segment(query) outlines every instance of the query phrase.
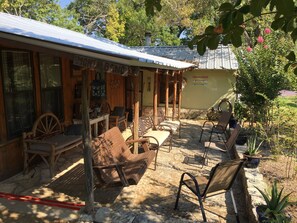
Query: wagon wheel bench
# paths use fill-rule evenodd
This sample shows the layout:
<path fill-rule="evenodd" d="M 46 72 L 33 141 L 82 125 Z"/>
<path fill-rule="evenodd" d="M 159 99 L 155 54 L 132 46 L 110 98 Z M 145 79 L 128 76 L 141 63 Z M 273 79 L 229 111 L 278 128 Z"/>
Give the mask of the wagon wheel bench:
<path fill-rule="evenodd" d="M 24 159 L 24 172 L 27 172 L 29 167 L 30 162 L 37 156 L 40 156 L 41 158 L 49 168 L 51 177 L 54 177 L 55 167 L 58 159 L 62 153 L 77 147 L 82 144 L 82 138 L 81 134 L 75 135 L 66 134 L 62 125 L 57 117 L 52 113 L 45 113 L 38 118 L 35 122 L 31 132 L 24 132 L 23 135 Z"/>

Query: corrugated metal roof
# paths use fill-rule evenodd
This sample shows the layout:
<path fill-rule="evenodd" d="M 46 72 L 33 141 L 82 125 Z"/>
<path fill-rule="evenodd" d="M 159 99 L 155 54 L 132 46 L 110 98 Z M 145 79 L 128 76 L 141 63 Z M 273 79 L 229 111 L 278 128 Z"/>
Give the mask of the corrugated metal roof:
<path fill-rule="evenodd" d="M 166 69 L 184 69 L 195 65 L 184 62 L 139 52 L 133 49 L 103 38 L 93 38 L 83 34 L 62 28 L 37 21 L 12 15 L 4 13 L 0 13 L 0 37 L 23 41 L 27 43 L 38 45 L 80 55 L 88 56 L 134 66 L 163 68 Z"/>
<path fill-rule="evenodd" d="M 155 46 L 151 47 L 149 46 L 137 47 L 133 47 L 140 52 L 142 52 L 172 59 L 196 64 L 198 69 L 229 69 L 234 70 L 238 69 L 238 63 L 234 54 L 232 51 L 230 46 L 219 45 L 219 47 L 215 50 L 207 50 L 203 56 L 200 56 L 195 48 L 192 50 L 187 46 Z"/>

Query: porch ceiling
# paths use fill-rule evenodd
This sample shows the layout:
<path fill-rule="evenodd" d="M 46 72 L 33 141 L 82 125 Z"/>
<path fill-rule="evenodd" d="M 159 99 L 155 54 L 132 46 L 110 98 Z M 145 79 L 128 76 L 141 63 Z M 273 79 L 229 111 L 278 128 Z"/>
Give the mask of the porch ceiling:
<path fill-rule="evenodd" d="M 196 66 L 193 64 L 184 62 L 161 57 L 139 52 L 128 47 L 114 42 L 104 38 L 95 38 L 76 32 L 66 29 L 33 20 L 12 15 L 4 13 L 0 13 L 0 37 L 48 48 L 73 54 L 85 56 L 102 60 L 110 61 L 127 65 L 134 66 L 165 69 L 176 70 L 185 69 Z"/>

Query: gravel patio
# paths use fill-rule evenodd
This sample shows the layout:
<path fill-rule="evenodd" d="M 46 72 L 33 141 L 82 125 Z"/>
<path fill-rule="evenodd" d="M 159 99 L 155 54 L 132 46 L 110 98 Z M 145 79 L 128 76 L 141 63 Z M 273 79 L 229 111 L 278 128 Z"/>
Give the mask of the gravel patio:
<path fill-rule="evenodd" d="M 202 217 L 198 205 L 198 201 L 189 190 L 183 188 L 178 210 L 173 210 L 181 174 L 187 172 L 197 175 L 208 175 L 211 169 L 216 163 L 227 159 L 227 154 L 216 150 L 210 150 L 208 166 L 201 167 L 199 158 L 203 153 L 203 145 L 198 142 L 200 130 L 201 121 L 191 120 L 182 120 L 182 129 L 180 138 L 176 135 L 173 140 L 173 148 L 169 154 L 167 145 L 159 150 L 157 170 L 153 170 L 153 163 L 149 168 L 138 184 L 138 185 L 122 188 L 96 189 L 94 193 L 96 204 L 95 221 L 91 220 L 89 216 L 83 214 L 79 211 L 54 206 L 50 206 L 5 198 L 0 198 L 0 223 L 13 222 L 130 222 L 202 222 Z M 42 164 L 34 168 L 26 175 L 20 174 L 0 183 L 0 192 L 30 196 L 37 198 L 82 204 L 84 200 L 84 181 L 82 151 L 78 149 L 67 153 L 60 157 L 58 165 L 61 172 L 52 179 L 48 178 L 48 171 Z M 229 193 L 211 197 L 206 199 L 205 206 L 208 222 L 236 222 L 230 194 Z M 240 182 L 235 182 L 234 192 L 237 202 L 241 223 L 248 222 L 245 205 L 242 199 L 242 188 Z M 128 132 L 123 133 L 126 137 Z"/>

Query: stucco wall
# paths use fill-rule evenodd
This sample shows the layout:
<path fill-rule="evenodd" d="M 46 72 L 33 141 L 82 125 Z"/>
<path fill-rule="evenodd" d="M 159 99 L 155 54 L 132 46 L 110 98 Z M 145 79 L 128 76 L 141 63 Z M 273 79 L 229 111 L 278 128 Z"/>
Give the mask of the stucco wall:
<path fill-rule="evenodd" d="M 183 77 L 185 77 L 187 81 L 186 87 L 184 89 L 182 95 L 182 109 L 189 109 L 206 110 L 218 104 L 222 98 L 229 98 L 232 102 L 235 96 L 232 92 L 232 84 L 235 82 L 234 71 L 220 70 L 192 70 L 184 73 Z M 145 71 L 143 75 L 143 106 L 153 106 L 153 92 L 154 76 L 152 72 Z"/>

